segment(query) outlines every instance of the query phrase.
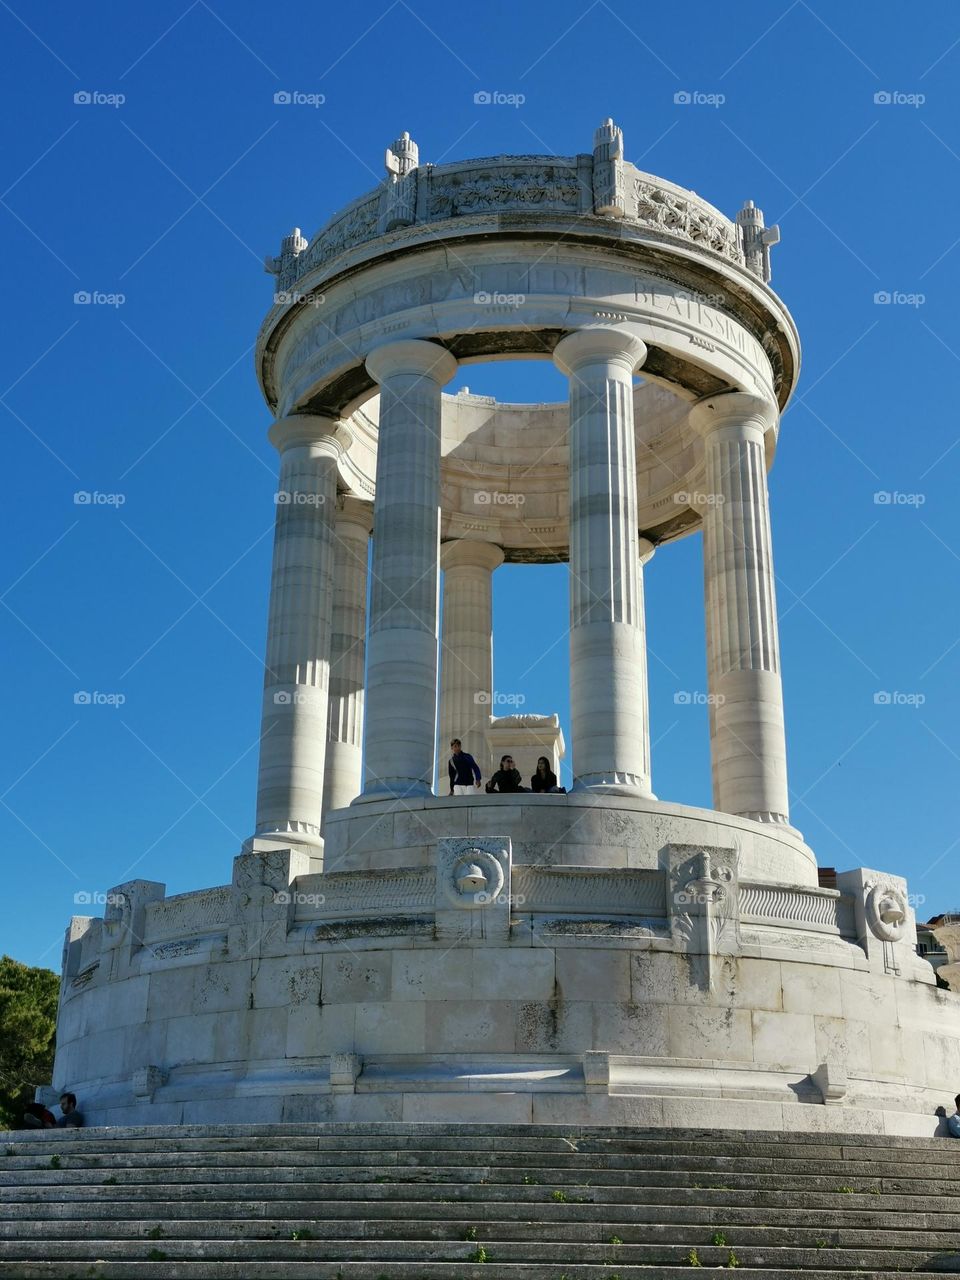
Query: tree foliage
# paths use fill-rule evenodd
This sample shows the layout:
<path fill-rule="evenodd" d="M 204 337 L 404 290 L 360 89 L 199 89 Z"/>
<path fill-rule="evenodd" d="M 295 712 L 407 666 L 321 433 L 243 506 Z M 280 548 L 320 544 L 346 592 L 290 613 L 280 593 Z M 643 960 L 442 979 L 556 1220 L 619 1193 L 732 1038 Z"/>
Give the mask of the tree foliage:
<path fill-rule="evenodd" d="M 0 1128 L 19 1127 L 24 1105 L 32 1100 L 35 1086 L 51 1083 L 59 988 L 59 976 L 49 969 L 30 967 L 3 955 L 0 959 Z"/>

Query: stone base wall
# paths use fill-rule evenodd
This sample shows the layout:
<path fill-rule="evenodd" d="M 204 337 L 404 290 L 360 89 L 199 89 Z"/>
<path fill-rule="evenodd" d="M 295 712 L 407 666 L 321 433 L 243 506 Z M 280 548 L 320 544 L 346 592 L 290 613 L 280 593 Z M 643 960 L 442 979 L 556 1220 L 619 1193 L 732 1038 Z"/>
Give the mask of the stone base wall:
<path fill-rule="evenodd" d="M 742 861 L 719 814 L 711 845 L 668 838 L 690 835 L 685 819 L 674 828 L 660 814 L 656 865 L 605 866 L 517 862 L 507 836 L 437 837 L 431 861 L 376 870 L 317 873 L 306 855 L 287 850 L 239 857 L 231 886 L 165 899 L 162 885 L 137 880 L 112 890 L 103 921 L 76 917 L 68 931 L 54 1085 L 77 1092 L 89 1124 L 344 1120 L 425 1120 L 818 1129 L 911 1134 L 935 1133 L 934 1108 L 956 1093 L 960 1045 L 960 996 L 938 988 L 931 967 L 916 956 L 910 916 L 883 938 L 870 925 L 877 896 L 906 903 L 904 882 L 860 869 L 840 876 L 841 891 L 759 882 L 741 877 Z"/>

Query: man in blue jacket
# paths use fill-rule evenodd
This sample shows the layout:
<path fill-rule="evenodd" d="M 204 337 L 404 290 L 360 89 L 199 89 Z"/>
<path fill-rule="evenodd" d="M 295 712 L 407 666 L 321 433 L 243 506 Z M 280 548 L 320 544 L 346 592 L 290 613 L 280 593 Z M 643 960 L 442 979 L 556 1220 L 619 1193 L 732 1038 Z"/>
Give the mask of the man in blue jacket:
<path fill-rule="evenodd" d="M 481 788 L 481 772 L 473 756 L 463 751 L 461 741 L 454 738 L 450 744 L 452 753 L 448 765 L 448 771 L 450 783 L 450 795 L 465 795 Z"/>

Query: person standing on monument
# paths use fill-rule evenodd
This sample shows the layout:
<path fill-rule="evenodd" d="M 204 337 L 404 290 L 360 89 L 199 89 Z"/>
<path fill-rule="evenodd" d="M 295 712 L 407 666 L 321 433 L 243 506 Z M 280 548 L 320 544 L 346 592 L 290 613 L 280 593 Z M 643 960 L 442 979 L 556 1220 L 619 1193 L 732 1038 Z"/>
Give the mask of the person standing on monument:
<path fill-rule="evenodd" d="M 448 765 L 448 771 L 450 783 L 450 795 L 465 795 L 480 789 L 482 778 L 480 769 L 472 755 L 463 751 L 461 741 L 454 738 L 450 744 L 452 753 Z"/>

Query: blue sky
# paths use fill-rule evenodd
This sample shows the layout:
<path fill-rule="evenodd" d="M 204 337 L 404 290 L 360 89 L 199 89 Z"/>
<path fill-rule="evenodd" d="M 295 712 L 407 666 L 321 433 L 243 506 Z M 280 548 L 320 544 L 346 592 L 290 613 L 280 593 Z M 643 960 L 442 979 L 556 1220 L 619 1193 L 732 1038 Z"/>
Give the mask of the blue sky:
<path fill-rule="evenodd" d="M 609 114 L 623 127 L 628 160 L 698 192 L 731 215 L 750 197 L 783 229 L 772 282 L 794 313 L 805 348 L 801 388 L 785 417 L 771 487 L 794 821 L 827 866 L 869 866 L 907 875 L 923 916 L 956 905 L 960 542 L 957 531 L 959 337 L 957 328 L 960 12 L 954 3 L 926 3 L 917 23 L 897 3 L 636 6 L 624 2 L 451 5 L 428 0 L 264 8 L 251 0 L 93 4 L 0 3 L 6 130 L 0 210 L 9 314 L 2 369 L 5 470 L 0 624 L 7 682 L 0 788 L 6 879 L 0 948 L 25 962 L 59 965 L 60 939 L 78 892 L 98 893 L 135 874 L 166 881 L 170 893 L 227 881 L 232 857 L 252 827 L 276 464 L 251 350 L 272 291 L 261 260 L 295 223 L 308 235 L 380 178 L 384 146 L 407 128 L 426 162 L 493 154 L 590 151 L 594 127 Z M 700 541 L 693 538 L 660 550 L 647 573 L 654 787 L 662 799 L 710 804 L 705 711 L 675 702 L 677 691 L 705 689 Z M 496 573 L 496 688 L 525 695 L 527 709 L 567 713 L 565 569 L 505 567 Z M 565 383 L 549 364 L 468 366 L 454 385 L 517 400 L 562 399 Z M 278 90 L 324 96 L 323 106 L 274 105 Z M 474 104 L 481 90 L 524 97 L 521 106 Z M 123 696 L 123 704 L 75 705 L 79 690 Z M 123 503 L 75 504 L 76 491 L 123 495 Z M 715 105 L 675 103 L 680 92 L 714 97 Z M 79 291 L 124 298 L 76 305 Z"/>

